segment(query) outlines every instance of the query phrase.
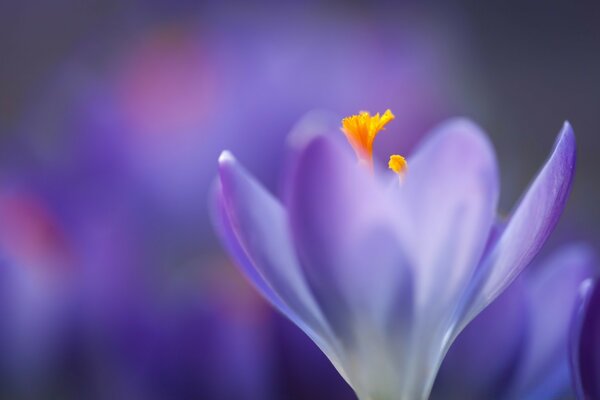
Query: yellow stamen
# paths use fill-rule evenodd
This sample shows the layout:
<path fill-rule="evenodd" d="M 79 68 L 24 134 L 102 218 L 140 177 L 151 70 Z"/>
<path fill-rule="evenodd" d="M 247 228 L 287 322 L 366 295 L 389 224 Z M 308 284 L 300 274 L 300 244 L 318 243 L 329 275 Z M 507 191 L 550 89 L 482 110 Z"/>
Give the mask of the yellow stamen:
<path fill-rule="evenodd" d="M 378 133 L 391 121 L 396 118 L 388 108 L 382 116 L 378 113 L 372 116 L 367 112 L 363 111 L 358 114 L 343 119 L 341 129 L 347 138 L 354 150 L 359 160 L 367 164 L 372 170 L 373 166 L 373 159 L 372 155 L 373 149 L 373 142 Z"/>
<path fill-rule="evenodd" d="M 402 177 L 405 173 L 407 169 L 407 163 L 406 159 L 402 156 L 398 155 L 391 155 L 388 163 L 388 167 L 397 174 L 401 176 Z"/>

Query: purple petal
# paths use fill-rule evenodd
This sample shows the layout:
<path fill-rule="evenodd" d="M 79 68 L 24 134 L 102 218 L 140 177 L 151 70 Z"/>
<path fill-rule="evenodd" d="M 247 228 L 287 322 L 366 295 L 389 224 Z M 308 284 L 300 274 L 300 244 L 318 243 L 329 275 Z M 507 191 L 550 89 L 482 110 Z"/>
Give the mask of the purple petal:
<path fill-rule="evenodd" d="M 222 205 L 224 213 L 221 223 L 226 227 L 224 238 L 237 256 L 243 270 L 263 293 L 269 299 L 285 313 L 294 322 L 298 325 L 332 358 L 332 349 L 323 349 L 325 345 L 323 340 L 331 339 L 327 325 L 306 284 L 298 263 L 291 241 L 285 212 L 281 204 L 248 174 L 229 153 L 225 153 L 219 158 Z M 330 340 L 328 344 L 334 343 Z"/>
<path fill-rule="evenodd" d="M 579 310 L 574 321 L 574 327 L 570 343 L 572 375 L 576 390 L 578 399 L 596 399 L 600 398 L 600 382 L 598 378 L 600 374 L 600 287 L 596 281 L 594 284 L 583 288 L 584 289 L 580 300 Z"/>
<path fill-rule="evenodd" d="M 320 137 L 311 141 L 298 157 L 294 175 L 290 180 L 289 209 L 294 237 L 300 259 L 310 285 L 324 313 L 338 335 L 347 337 L 352 330 L 352 315 L 367 318 L 370 322 L 389 323 L 392 313 L 394 319 L 406 318 L 410 308 L 410 272 L 398 242 L 393 210 L 386 202 L 385 192 L 375 179 L 333 140 L 326 137 Z"/>
<path fill-rule="evenodd" d="M 429 316 L 433 311 L 438 315 L 448 314 L 447 310 L 455 306 L 458 297 L 463 291 L 480 259 L 495 218 L 498 195 L 498 175 L 494 151 L 486 137 L 476 125 L 464 119 L 456 119 L 442 125 L 408 162 L 408 172 L 400 191 L 398 211 L 402 216 L 402 241 L 410 253 L 410 261 L 414 266 L 416 277 L 416 296 L 417 308 L 427 307 Z"/>
<path fill-rule="evenodd" d="M 529 327 L 523 354 L 519 362 L 512 393 L 514 398 L 555 398 L 567 389 L 570 383 L 569 374 L 568 345 L 569 331 L 579 297 L 579 289 L 582 283 L 596 273 L 594 253 L 585 245 L 571 245 L 556 252 L 544 263 L 531 273 L 526 275 L 527 289 L 527 306 L 529 314 Z"/>
<path fill-rule="evenodd" d="M 555 226 L 564 208 L 571 186 L 575 163 L 575 140 L 573 132 L 569 124 L 566 122 L 556 141 L 552 154 L 512 214 L 508 223 L 502 234 L 480 268 L 481 274 L 475 284 L 476 291 L 473 301 L 468 304 L 462 327 L 466 324 L 508 286 L 537 253 Z"/>
<path fill-rule="evenodd" d="M 412 328 L 415 333 L 411 345 L 414 355 L 411 360 L 413 370 L 418 372 L 420 376 L 411 380 L 426 380 L 427 391 L 433 385 L 436 372 L 452 339 L 449 334 L 456 323 L 455 313 L 462 295 L 469 284 L 487 243 L 495 217 L 498 194 L 498 178 L 496 161 L 492 147 L 486 137 L 475 124 L 463 119 L 456 119 L 442 125 L 408 162 L 408 173 L 399 191 L 397 211 L 400 215 L 401 238 L 415 276 L 415 323 Z"/>
<path fill-rule="evenodd" d="M 211 215 L 213 223 L 221 241 L 228 252 L 234 259 L 244 274 L 255 286 L 258 291 L 262 295 L 279 310 L 286 315 L 292 312 L 273 290 L 258 271 L 243 249 L 232 228 L 231 222 L 226 212 L 220 183 L 216 181 L 211 194 Z"/>

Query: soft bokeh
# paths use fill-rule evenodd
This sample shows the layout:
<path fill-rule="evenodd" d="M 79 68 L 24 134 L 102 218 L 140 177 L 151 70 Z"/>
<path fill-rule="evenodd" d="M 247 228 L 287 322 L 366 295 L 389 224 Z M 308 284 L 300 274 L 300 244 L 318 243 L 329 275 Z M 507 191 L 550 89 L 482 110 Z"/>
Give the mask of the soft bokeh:
<path fill-rule="evenodd" d="M 598 245 L 600 192 L 597 182 L 600 123 L 595 109 L 600 102 L 600 24 L 600 6 L 520 3 L 518 7 L 463 2 L 442 6 L 387 2 L 210 2 L 30 0 L 0 4 L 0 266 L 3 328 L 0 332 L 0 398 L 78 398 L 351 399 L 354 395 L 326 359 L 302 333 L 266 305 L 239 275 L 215 239 L 210 223 L 207 200 L 221 150 L 228 148 L 271 190 L 277 190 L 287 156 L 286 138 L 307 113 L 321 113 L 326 120 L 358 112 L 392 109 L 397 118 L 379 138 L 374 152 L 383 164 L 390 153 L 409 154 L 422 135 L 445 118 L 456 115 L 472 116 L 490 135 L 499 156 L 502 184 L 501 208 L 507 212 L 533 176 L 565 119 L 573 124 L 579 147 L 578 174 L 570 204 L 548 248 L 575 239 Z"/>

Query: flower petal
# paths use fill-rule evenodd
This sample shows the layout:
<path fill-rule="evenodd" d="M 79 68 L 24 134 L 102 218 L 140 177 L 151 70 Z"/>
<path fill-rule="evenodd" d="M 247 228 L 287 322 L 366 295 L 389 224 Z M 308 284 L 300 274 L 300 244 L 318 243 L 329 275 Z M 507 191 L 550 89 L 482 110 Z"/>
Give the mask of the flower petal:
<path fill-rule="evenodd" d="M 409 169 L 400 191 L 400 202 L 398 209 L 402 216 L 402 239 L 406 248 L 410 250 L 411 262 L 414 266 L 416 275 L 416 309 L 427 308 L 428 318 L 437 319 L 430 314 L 449 315 L 449 309 L 455 307 L 459 296 L 463 291 L 480 259 L 495 218 L 499 188 L 497 166 L 493 149 L 487 138 L 475 124 L 463 119 L 456 119 L 443 124 L 408 161 Z"/>
<path fill-rule="evenodd" d="M 494 151 L 487 138 L 475 124 L 463 119 L 456 119 L 443 124 L 408 161 L 408 172 L 398 192 L 397 212 L 400 216 L 401 243 L 408 252 L 407 256 L 415 277 L 415 318 L 411 348 L 412 377 L 408 381 L 426 382 L 421 384 L 426 392 L 406 392 L 407 397 L 426 396 L 434 382 L 436 373 L 451 342 L 451 332 L 456 322 L 456 312 L 463 294 L 484 251 L 495 217 L 498 194 L 498 175 Z"/>
<path fill-rule="evenodd" d="M 582 295 L 580 299 L 579 309 L 575 321 L 570 344 L 572 375 L 575 386 L 578 399 L 595 399 L 600 398 L 600 382 L 597 377 L 600 376 L 600 342 L 598 339 L 600 336 L 600 285 L 596 282 L 587 282 L 587 285 L 582 285 Z"/>
<path fill-rule="evenodd" d="M 479 268 L 477 279 L 474 283 L 473 296 L 466 305 L 465 316 L 462 320 L 462 327 L 466 324 L 496 297 L 513 280 L 538 252 L 556 224 L 564 208 L 571 186 L 575 162 L 575 140 L 573 132 L 569 124 L 566 122 L 556 141 L 552 154 L 512 214 L 502 234 Z"/>
<path fill-rule="evenodd" d="M 242 247 L 232 228 L 231 222 L 225 208 L 220 182 L 216 182 L 211 193 L 211 215 L 213 224 L 223 245 L 231 256 L 236 260 L 237 264 L 242 270 L 243 274 L 254 284 L 259 293 L 264 296 L 267 300 L 281 312 L 287 315 L 293 313 L 273 290 L 258 271 Z"/>
<path fill-rule="evenodd" d="M 290 180 L 289 203 L 290 217 L 295 241 L 301 262 L 314 294 L 327 317 L 340 335 L 349 330 L 346 324 L 354 312 L 372 316 L 392 300 L 390 296 L 396 294 L 398 280 L 405 265 L 397 240 L 395 226 L 391 221 L 391 209 L 386 206 L 384 192 L 373 177 L 368 175 L 366 169 L 359 167 L 352 156 L 331 139 L 321 136 L 313 140 L 299 156 L 294 175 Z"/>
<path fill-rule="evenodd" d="M 234 248 L 242 269 L 255 283 L 265 296 L 284 312 L 288 317 L 308 334 L 330 358 L 334 364 L 338 363 L 333 340 L 327 324 L 323 318 L 321 312 L 307 286 L 292 246 L 285 212 L 281 204 L 248 174 L 229 153 L 224 153 L 219 160 L 222 203 L 224 214 L 221 222 L 226 228 L 224 237 L 230 247 Z"/>

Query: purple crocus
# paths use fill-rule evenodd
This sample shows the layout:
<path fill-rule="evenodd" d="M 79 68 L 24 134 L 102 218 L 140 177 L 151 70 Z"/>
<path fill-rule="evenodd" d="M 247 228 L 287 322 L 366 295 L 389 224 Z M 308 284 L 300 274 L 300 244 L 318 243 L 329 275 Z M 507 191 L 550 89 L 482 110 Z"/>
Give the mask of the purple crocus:
<path fill-rule="evenodd" d="M 587 245 L 573 244 L 557 250 L 543 262 L 528 269 L 517 279 L 487 308 L 474 319 L 456 339 L 444 360 L 434 386 L 432 399 L 516 399 L 561 398 L 568 393 L 571 386 L 568 351 L 571 322 L 578 303 L 580 287 L 598 272 L 594 252 Z"/>
<path fill-rule="evenodd" d="M 550 156 L 499 234 L 496 223 L 496 210 L 499 188 L 496 162 L 492 146 L 478 126 L 463 119 L 452 120 L 439 127 L 407 161 L 399 156 L 392 156 L 389 165 L 400 177 L 380 171 L 371 159 L 373 141 L 376 135 L 394 116 L 387 112 L 381 116 L 362 113 L 344 120 L 343 129 L 360 162 L 356 163 L 348 149 L 328 135 L 314 135 L 303 141 L 297 140 L 293 166 L 287 170 L 285 197 L 281 200 L 268 193 L 227 151 L 221 155 L 217 199 L 217 225 L 225 243 L 243 271 L 268 300 L 302 329 L 323 351 L 361 399 L 415 399 L 428 397 L 441 361 L 459 332 L 509 285 L 538 252 L 554 227 L 565 204 L 574 171 L 575 141 L 571 126 L 566 122 Z"/>
<path fill-rule="evenodd" d="M 598 378 L 600 377 L 600 286 L 598 282 L 588 285 L 582 291 L 582 300 L 574 322 L 571 339 L 571 369 L 576 393 L 578 399 L 596 399 L 600 398 L 600 382 Z"/>

